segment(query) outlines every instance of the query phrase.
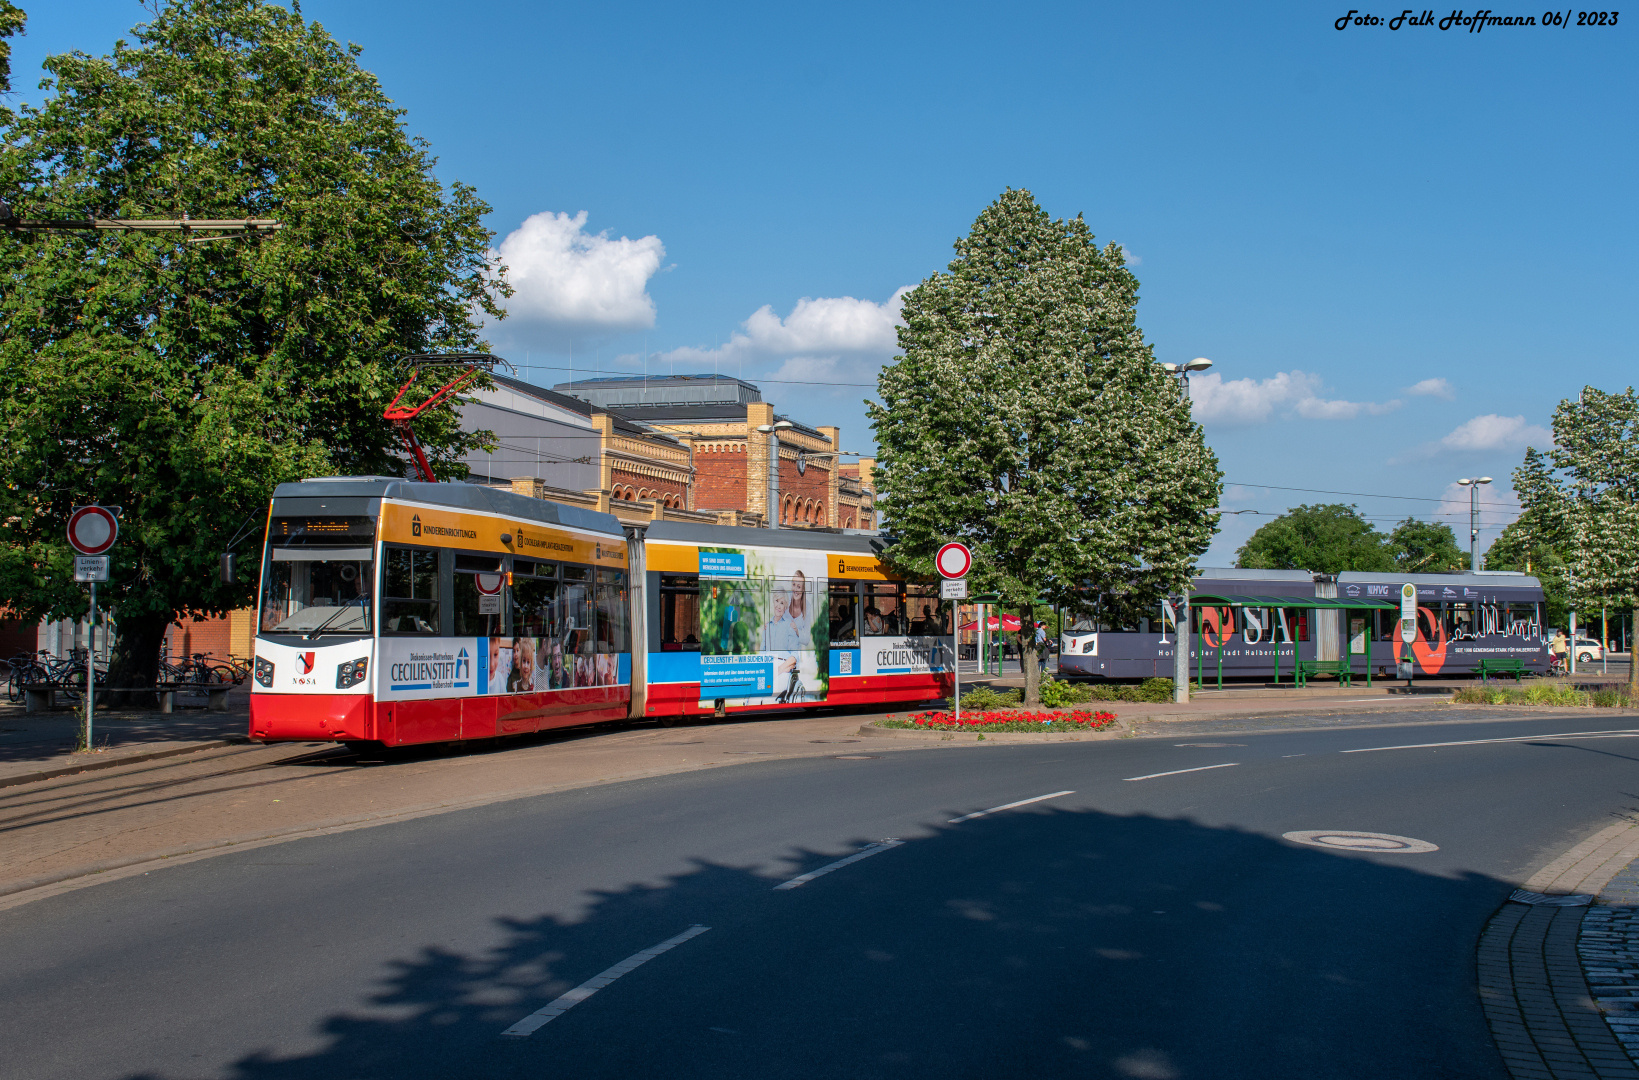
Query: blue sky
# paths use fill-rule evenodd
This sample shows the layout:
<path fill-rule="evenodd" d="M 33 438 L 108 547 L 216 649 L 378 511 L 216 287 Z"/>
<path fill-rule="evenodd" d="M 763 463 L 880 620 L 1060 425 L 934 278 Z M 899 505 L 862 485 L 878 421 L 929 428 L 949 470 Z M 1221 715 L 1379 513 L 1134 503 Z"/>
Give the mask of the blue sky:
<path fill-rule="evenodd" d="M 547 385 L 575 373 L 718 370 L 758 381 L 779 410 L 811 424 L 839 423 L 845 450 L 871 449 L 862 401 L 892 349 L 893 297 L 948 263 L 952 242 L 1005 186 L 1028 187 L 1055 217 L 1084 213 L 1097 236 L 1127 247 L 1142 285 L 1139 320 L 1162 360 L 1213 359 L 1213 373 L 1195 382 L 1197 410 L 1227 474 L 1226 507 L 1275 514 L 1298 502 L 1355 501 L 1385 529 L 1408 513 L 1468 523 L 1459 477 L 1492 475 L 1481 548 L 1510 517 L 1507 480 L 1528 442 L 1541 447 L 1554 405 L 1587 383 L 1614 391 L 1633 382 L 1636 57 L 1630 22 L 1603 28 L 1334 28 L 1338 10 L 1310 4 L 697 5 L 307 1 L 302 12 L 351 42 L 439 155 L 441 176 L 473 183 L 495 209 L 489 222 L 520 286 L 512 317 L 490 333 L 496 348 Z M 144 13 L 128 0 L 29 3 L 29 35 L 15 44 L 14 82 L 29 101 L 42 56 L 73 48 L 101 54 Z M 1205 564 L 1223 565 L 1265 515 L 1229 516 Z"/>

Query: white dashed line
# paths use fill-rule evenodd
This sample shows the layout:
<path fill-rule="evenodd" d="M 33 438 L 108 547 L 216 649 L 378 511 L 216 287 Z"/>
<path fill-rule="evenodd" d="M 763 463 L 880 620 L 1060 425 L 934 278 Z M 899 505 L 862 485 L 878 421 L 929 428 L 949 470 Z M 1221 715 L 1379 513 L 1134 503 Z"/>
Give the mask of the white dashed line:
<path fill-rule="evenodd" d="M 526 1037 L 605 987 L 648 961 L 710 929 L 705 926 L 696 924 L 684 932 L 657 945 L 637 953 L 562 995 L 541 1009 L 519 1021 L 501 1033 L 503 1036 Z"/>
<path fill-rule="evenodd" d="M 1513 742 L 1525 742 L 1549 739 L 1584 738 L 1618 738 L 1639 736 L 1639 729 L 1615 729 L 1617 730 L 1533 735 L 1516 737 L 1417 744 L 1381 747 L 1362 748 L 1340 751 L 1344 753 L 1377 752 L 1376 751 L 1508 743 Z"/>
<path fill-rule="evenodd" d="M 854 854 L 789 880 L 774 887 L 775 891 L 794 889 L 833 871 L 863 859 L 901 845 L 903 841 L 896 839 L 888 839 L 869 846 Z"/>
<path fill-rule="evenodd" d="M 949 821 L 950 824 L 960 823 L 982 817 L 993 813 L 1075 793 L 1071 790 L 1065 790 L 1002 805 L 966 815 Z"/>
<path fill-rule="evenodd" d="M 1236 766 L 1240 763 L 1225 763 L 1216 765 L 1199 767 L 1126 778 L 1123 781 L 1137 781 L 1188 773 Z"/>

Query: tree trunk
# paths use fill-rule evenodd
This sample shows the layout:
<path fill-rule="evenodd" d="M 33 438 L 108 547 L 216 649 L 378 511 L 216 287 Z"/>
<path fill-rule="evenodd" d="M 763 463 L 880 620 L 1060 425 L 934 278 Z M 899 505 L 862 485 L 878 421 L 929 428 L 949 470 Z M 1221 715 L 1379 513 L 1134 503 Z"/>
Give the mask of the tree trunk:
<path fill-rule="evenodd" d="M 1018 634 L 1021 667 L 1024 678 L 1024 690 L 1022 704 L 1026 706 L 1040 706 L 1040 675 L 1033 613 L 1032 609 L 1026 609 L 1020 613 L 1021 629 Z"/>
<path fill-rule="evenodd" d="M 157 704 L 156 695 L 150 691 L 117 688 L 152 687 L 156 680 L 160 649 L 170 618 L 163 616 L 148 616 L 118 618 L 118 636 L 114 646 L 108 673 L 108 685 L 114 689 L 108 692 L 106 700 L 112 708 L 152 707 Z"/>

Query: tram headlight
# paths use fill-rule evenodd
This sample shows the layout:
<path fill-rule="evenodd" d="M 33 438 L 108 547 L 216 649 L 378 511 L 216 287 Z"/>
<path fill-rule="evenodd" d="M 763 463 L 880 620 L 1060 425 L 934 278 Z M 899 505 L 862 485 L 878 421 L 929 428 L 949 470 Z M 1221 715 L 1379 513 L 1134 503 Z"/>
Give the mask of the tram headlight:
<path fill-rule="evenodd" d="M 336 689 L 347 689 L 365 681 L 367 672 L 368 658 L 361 658 L 338 666 L 336 684 Z"/>
<path fill-rule="evenodd" d="M 256 656 L 254 664 L 254 680 L 263 687 L 271 689 L 273 685 L 274 671 L 274 663 L 260 656 Z"/>

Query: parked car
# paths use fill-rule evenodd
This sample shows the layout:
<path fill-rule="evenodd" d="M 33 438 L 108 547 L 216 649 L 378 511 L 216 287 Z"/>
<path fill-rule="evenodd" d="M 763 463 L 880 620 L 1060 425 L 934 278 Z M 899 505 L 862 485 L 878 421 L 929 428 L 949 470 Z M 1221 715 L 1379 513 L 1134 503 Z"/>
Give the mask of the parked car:
<path fill-rule="evenodd" d="M 1574 652 L 1578 663 L 1586 663 L 1601 660 L 1603 656 L 1603 647 L 1601 643 L 1592 639 L 1580 637 L 1576 639 Z"/>

